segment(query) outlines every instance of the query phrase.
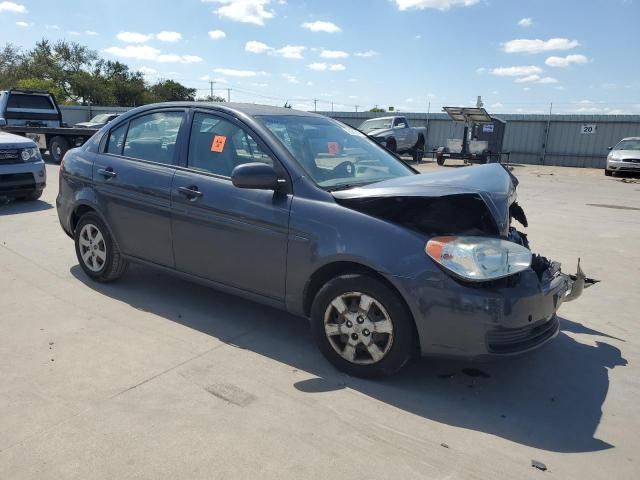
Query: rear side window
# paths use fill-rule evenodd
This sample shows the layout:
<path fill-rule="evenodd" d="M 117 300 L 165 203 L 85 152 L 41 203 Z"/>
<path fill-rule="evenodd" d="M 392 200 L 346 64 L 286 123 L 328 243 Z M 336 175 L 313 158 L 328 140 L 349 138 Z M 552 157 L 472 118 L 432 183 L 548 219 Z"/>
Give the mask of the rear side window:
<path fill-rule="evenodd" d="M 123 155 L 128 157 L 166 164 L 173 164 L 175 146 L 179 130 L 184 117 L 184 112 L 157 112 L 142 116 L 130 121 L 128 131 L 124 145 Z"/>
<path fill-rule="evenodd" d="M 190 135 L 188 164 L 190 168 L 226 177 L 230 177 L 234 168 L 241 164 L 259 162 L 274 165 L 272 158 L 262 150 L 254 138 L 244 129 L 226 120 L 214 115 L 196 112 L 194 116 Z"/>
<path fill-rule="evenodd" d="M 108 140 L 107 145 L 106 152 L 118 155 L 122 155 L 122 151 L 124 142 L 124 138 L 127 128 L 127 122 L 125 124 L 114 129 L 110 131 Z"/>
<path fill-rule="evenodd" d="M 49 97 L 40 95 L 30 95 L 11 93 L 8 100 L 7 108 L 38 109 L 43 110 L 50 110 L 54 109 L 53 105 L 50 100 Z"/>

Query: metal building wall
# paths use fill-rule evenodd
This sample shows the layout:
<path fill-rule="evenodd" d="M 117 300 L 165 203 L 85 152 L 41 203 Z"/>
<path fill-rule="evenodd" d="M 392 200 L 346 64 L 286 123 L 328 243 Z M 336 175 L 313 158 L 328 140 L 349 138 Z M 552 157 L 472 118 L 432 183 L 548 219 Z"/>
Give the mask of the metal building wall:
<path fill-rule="evenodd" d="M 603 168 L 608 151 L 607 147 L 615 145 L 621 138 L 632 136 L 640 136 L 640 115 L 551 115 L 534 115 L 502 114 L 497 116 L 507 121 L 502 151 L 511 152 L 510 162 L 515 163 L 598 168 Z M 463 125 L 452 121 L 445 113 L 398 113 L 407 117 L 411 125 L 427 127 L 427 152 L 445 145 L 448 138 L 461 138 L 463 131 Z M 61 106 L 64 121 L 70 125 L 87 120 L 98 113 L 121 112 L 129 110 L 123 107 L 79 106 Z M 393 115 L 392 113 L 350 112 L 318 112 L 327 116 L 335 118 L 357 128 L 365 119 Z M 585 124 L 596 124 L 596 131 L 592 134 L 582 134 L 581 127 Z M 549 126 L 548 138 L 545 145 L 545 133 Z"/>

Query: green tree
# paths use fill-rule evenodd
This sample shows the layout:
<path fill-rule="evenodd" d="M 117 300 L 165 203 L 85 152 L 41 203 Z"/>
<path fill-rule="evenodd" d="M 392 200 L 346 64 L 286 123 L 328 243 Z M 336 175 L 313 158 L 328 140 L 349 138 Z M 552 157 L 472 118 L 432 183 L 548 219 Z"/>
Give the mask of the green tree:
<path fill-rule="evenodd" d="M 64 97 L 63 91 L 51 80 L 36 78 L 26 78 L 17 81 L 13 86 L 19 88 L 37 90 L 46 90 L 53 94 L 57 100 Z"/>
<path fill-rule="evenodd" d="M 191 101 L 195 100 L 196 89 L 188 88 L 173 80 L 162 80 L 150 87 L 150 92 L 158 102 L 173 101 Z"/>
<path fill-rule="evenodd" d="M 380 113 L 384 112 L 386 111 L 382 108 L 380 108 L 376 106 L 369 110 L 369 112 Z"/>

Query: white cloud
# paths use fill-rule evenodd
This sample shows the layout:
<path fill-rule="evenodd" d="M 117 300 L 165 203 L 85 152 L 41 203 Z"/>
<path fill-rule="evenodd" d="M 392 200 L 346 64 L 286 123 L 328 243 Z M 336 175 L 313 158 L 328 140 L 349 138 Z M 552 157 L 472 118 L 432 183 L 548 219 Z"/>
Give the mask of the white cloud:
<path fill-rule="evenodd" d="M 515 80 L 515 82 L 520 83 L 530 83 L 549 84 L 553 84 L 558 83 L 558 80 L 552 77 L 541 77 L 536 74 L 532 74 L 534 75 L 529 75 L 524 77 L 520 77 Z"/>
<path fill-rule="evenodd" d="M 244 23 L 250 23 L 262 26 L 264 21 L 274 17 L 274 13 L 266 8 L 269 4 L 271 0 L 202 0 L 214 3 L 222 4 L 222 6 L 213 11 L 220 16 L 231 20 Z"/>
<path fill-rule="evenodd" d="M 533 19 L 530 17 L 526 17 L 521 19 L 516 23 L 520 26 L 523 27 L 529 27 L 533 25 Z"/>
<path fill-rule="evenodd" d="M 287 45 L 279 49 L 275 50 L 275 53 L 285 58 L 292 59 L 301 59 L 303 58 L 302 54 L 305 49 L 305 46 L 297 46 Z"/>
<path fill-rule="evenodd" d="M 49 30 L 49 29 L 54 30 L 60 30 L 60 27 L 57 25 L 53 25 L 47 24 L 46 23 L 45 28 Z"/>
<path fill-rule="evenodd" d="M 203 61 L 201 57 L 193 55 L 162 54 L 159 49 L 146 45 L 128 45 L 125 47 L 110 47 L 103 50 L 105 52 L 117 57 L 137 59 L 140 60 L 155 61 L 163 63 L 181 63 L 186 64 L 195 63 Z"/>
<path fill-rule="evenodd" d="M 345 58 L 349 57 L 349 54 L 346 52 L 338 50 L 328 50 L 322 49 L 320 56 L 322 58 L 332 59 Z"/>
<path fill-rule="evenodd" d="M 498 67 L 491 69 L 489 73 L 496 76 L 519 77 L 524 77 L 532 75 L 537 75 L 542 73 L 542 68 L 535 66 L 532 65 L 528 66 L 520 66 L 502 67 Z"/>
<path fill-rule="evenodd" d="M 89 36 L 95 36 L 99 35 L 98 32 L 89 30 L 85 31 L 85 34 Z"/>
<path fill-rule="evenodd" d="M 127 43 L 144 43 L 148 41 L 153 38 L 153 34 L 145 34 L 134 32 L 129 32 L 123 31 L 125 32 L 119 32 L 116 36 L 117 39 Z"/>
<path fill-rule="evenodd" d="M 302 24 L 302 27 L 307 29 L 313 32 L 322 32 L 331 33 L 340 32 L 342 29 L 335 24 L 331 22 L 327 21 L 315 21 L 313 22 L 306 22 Z"/>
<path fill-rule="evenodd" d="M 158 40 L 166 42 L 174 42 L 178 41 L 182 39 L 182 37 L 181 33 L 173 31 L 162 31 L 155 35 L 157 40 Z"/>
<path fill-rule="evenodd" d="M 369 51 L 361 52 L 356 52 L 354 55 L 358 57 L 370 57 L 377 56 L 378 54 L 378 52 L 373 50 L 367 50 Z"/>
<path fill-rule="evenodd" d="M 155 69 L 150 67 L 144 66 L 137 68 L 137 71 L 141 72 L 143 75 L 147 75 L 151 76 L 153 75 L 157 75 L 158 71 Z"/>
<path fill-rule="evenodd" d="M 573 55 L 568 55 L 565 57 L 551 56 L 546 59 L 545 64 L 551 67 L 567 67 L 573 64 L 586 64 L 589 60 L 586 56 L 579 54 L 575 54 Z"/>
<path fill-rule="evenodd" d="M 329 64 L 322 62 L 315 62 L 317 63 L 312 63 L 306 66 L 310 69 L 317 71 L 343 71 L 347 68 L 342 64 Z"/>
<path fill-rule="evenodd" d="M 281 48 L 276 49 L 262 42 L 256 41 L 248 41 L 245 45 L 245 51 L 257 54 L 262 54 L 267 53 L 267 54 L 280 56 L 289 59 L 303 59 L 302 53 L 306 50 L 304 46 L 287 45 Z"/>
<path fill-rule="evenodd" d="M 244 70 L 224 68 L 217 68 L 213 71 L 222 75 L 236 77 L 247 78 L 251 77 L 255 77 L 259 75 L 266 75 L 266 72 L 259 72 L 248 70 Z"/>
<path fill-rule="evenodd" d="M 290 74 L 284 73 L 280 75 L 290 83 L 295 83 L 293 84 L 299 83 L 298 79 L 294 76 Z"/>
<path fill-rule="evenodd" d="M 222 84 L 227 84 L 229 83 L 227 79 L 223 77 L 217 77 L 213 79 L 214 82 Z"/>
<path fill-rule="evenodd" d="M 570 40 L 566 38 L 552 38 L 548 40 L 532 39 L 517 39 L 511 40 L 502 44 L 503 50 L 507 53 L 538 53 L 556 50 L 567 50 L 572 49 L 580 45 L 577 40 Z"/>
<path fill-rule="evenodd" d="M 418 40 L 422 38 L 423 37 L 419 34 L 418 34 L 414 36 L 414 39 Z"/>
<path fill-rule="evenodd" d="M 30 23 L 22 21 L 17 21 L 16 24 L 17 26 L 24 27 L 28 27 L 32 25 L 32 23 Z"/>
<path fill-rule="evenodd" d="M 312 86 L 314 85 L 312 81 L 307 81 L 306 85 L 308 86 Z"/>
<path fill-rule="evenodd" d="M 248 41 L 245 45 L 245 51 L 253 53 L 258 54 L 264 53 L 272 50 L 273 48 L 264 43 L 256 41 Z"/>
<path fill-rule="evenodd" d="M 220 30 L 212 30 L 208 32 L 209 37 L 214 40 L 224 39 L 226 37 L 226 33 L 224 31 Z"/>
<path fill-rule="evenodd" d="M 80 32 L 76 31 L 68 31 L 67 33 L 70 35 L 75 36 L 79 36 L 81 35 Z"/>
<path fill-rule="evenodd" d="M 7 1 L 4 1 L 0 2 L 0 12 L 7 11 L 7 12 L 20 13 L 27 13 L 28 11 L 24 5 L 14 3 L 14 2 Z"/>
<path fill-rule="evenodd" d="M 417 9 L 429 9 L 446 10 L 455 6 L 469 6 L 477 4 L 481 0 L 394 0 L 400 11 L 416 8 Z"/>

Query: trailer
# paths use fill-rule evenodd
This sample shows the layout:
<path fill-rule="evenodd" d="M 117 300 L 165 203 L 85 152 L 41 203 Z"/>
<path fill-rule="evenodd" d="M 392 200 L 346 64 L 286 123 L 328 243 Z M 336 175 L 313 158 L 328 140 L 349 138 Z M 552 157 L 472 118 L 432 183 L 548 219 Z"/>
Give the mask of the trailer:
<path fill-rule="evenodd" d="M 442 107 L 453 121 L 464 123 L 463 138 L 453 138 L 447 139 L 447 144 L 436 149 L 436 160 L 439 165 L 443 165 L 447 159 L 453 159 L 462 160 L 466 163 L 479 163 L 483 164 L 493 162 L 500 163 L 504 155 L 508 155 L 508 152 L 502 152 L 502 146 L 505 132 L 506 122 L 499 118 L 490 116 L 484 108 L 474 107 Z"/>
<path fill-rule="evenodd" d="M 83 145 L 98 130 L 94 128 L 87 128 L 67 127 L 63 122 L 60 109 L 54 97 L 50 92 L 42 90 L 12 89 L 0 92 L 0 130 L 23 136 L 33 140 L 42 152 L 48 150 L 51 158 L 56 163 L 60 163 L 68 149 Z"/>

